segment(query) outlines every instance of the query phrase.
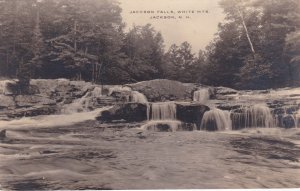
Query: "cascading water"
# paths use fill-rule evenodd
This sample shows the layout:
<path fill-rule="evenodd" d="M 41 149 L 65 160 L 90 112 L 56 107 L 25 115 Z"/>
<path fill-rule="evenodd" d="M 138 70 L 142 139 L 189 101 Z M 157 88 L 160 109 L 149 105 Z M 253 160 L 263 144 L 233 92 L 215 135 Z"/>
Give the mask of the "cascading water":
<path fill-rule="evenodd" d="M 8 121 L 0 121 L 0 130 L 3 129 L 17 129 L 22 128 L 20 129 L 31 128 L 47 128 L 52 127 L 63 126 L 74 125 L 74 124 L 89 120 L 94 120 L 96 116 L 102 115 L 101 114 L 101 112 L 109 109 L 113 107 L 102 107 L 104 108 L 99 108 L 92 111 L 85 112 L 79 113 L 66 114 L 54 115 L 48 115 L 32 117 L 22 117 L 24 118 Z"/>
<path fill-rule="evenodd" d="M 11 94 L 11 92 L 7 87 L 8 84 L 10 83 L 14 84 L 17 82 L 10 80 L 3 80 L 1 81 L 0 82 L 0 94 L 5 94 L 3 95 Z"/>
<path fill-rule="evenodd" d="M 207 88 L 202 88 L 204 89 L 200 89 L 194 92 L 193 97 L 193 101 L 201 103 L 206 103 L 209 99 L 210 95 L 209 93 L 209 89 Z"/>
<path fill-rule="evenodd" d="M 109 87 L 109 90 L 108 95 L 110 95 L 114 92 L 122 92 L 127 91 L 131 91 L 133 90 L 129 87 L 125 86 L 111 86 L 113 87 Z"/>
<path fill-rule="evenodd" d="M 265 104 L 257 104 L 252 106 L 243 108 L 241 113 L 233 113 L 232 116 L 233 123 L 234 129 L 237 129 L 251 127 L 272 127 L 276 126 L 276 121 L 271 112 L 270 108 Z"/>
<path fill-rule="evenodd" d="M 100 96 L 102 96 L 102 91 L 101 87 L 95 87 L 92 91 L 88 91 L 84 96 L 78 99 L 77 99 L 70 104 L 63 106 L 62 111 L 62 113 L 67 114 L 76 113 L 78 112 L 89 111 L 89 106 L 91 106 L 93 101 L 94 101 L 94 98 L 96 98 Z"/>
<path fill-rule="evenodd" d="M 102 88 L 100 87 L 95 87 L 91 92 L 91 96 L 95 97 L 102 96 Z"/>
<path fill-rule="evenodd" d="M 267 105 L 263 104 L 258 104 L 254 105 L 246 110 L 246 118 L 245 127 L 271 127 L 275 126 L 275 121 L 271 113 L 270 109 Z"/>
<path fill-rule="evenodd" d="M 147 119 L 151 118 L 153 120 L 176 120 L 176 104 L 173 102 L 160 102 L 158 103 L 152 103 L 149 109 L 150 111 L 151 109 L 151 116 L 149 112 L 149 118 Z"/>
<path fill-rule="evenodd" d="M 230 117 L 230 113 L 229 111 L 225 111 L 215 108 L 211 110 L 204 113 L 202 121 L 200 127 L 200 129 L 208 130 L 212 131 L 217 130 L 231 130 L 232 128 L 232 122 Z"/>
<path fill-rule="evenodd" d="M 176 120 L 176 104 L 173 102 L 157 102 L 159 103 L 155 103 L 147 104 L 148 108 L 147 114 L 148 120 L 148 122 L 144 125 L 141 128 L 145 130 L 158 131 L 176 131 L 181 129 L 182 123 L 181 121 Z"/>
<path fill-rule="evenodd" d="M 88 110 L 89 102 L 91 98 L 90 95 L 91 93 L 89 92 L 87 93 L 82 97 L 81 98 L 74 101 L 70 104 L 66 105 L 64 105 L 62 109 L 62 113 L 66 114 L 70 114 L 80 112 L 86 111 Z"/>
<path fill-rule="evenodd" d="M 148 101 L 145 95 L 137 91 L 132 91 L 131 94 L 131 100 L 132 102 L 141 103 L 148 103 Z"/>

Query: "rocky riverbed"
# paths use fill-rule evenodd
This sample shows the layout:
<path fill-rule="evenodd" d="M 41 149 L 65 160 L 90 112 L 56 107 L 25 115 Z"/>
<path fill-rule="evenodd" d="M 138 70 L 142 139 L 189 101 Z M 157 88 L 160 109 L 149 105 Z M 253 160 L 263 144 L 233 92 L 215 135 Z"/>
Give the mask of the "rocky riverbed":
<path fill-rule="evenodd" d="M 54 80 L 31 80 L 31 95 L 18 95 L 13 88 L 15 81 L 0 81 L 0 189 L 18 190 L 89 189 L 132 189 L 227 188 L 300 188 L 300 128 L 300 88 L 287 88 L 275 90 L 251 91 L 239 91 L 224 87 L 210 87 L 197 84 L 188 84 L 167 80 L 156 80 L 118 86 L 102 86 L 84 82 L 71 81 L 64 79 Z"/>

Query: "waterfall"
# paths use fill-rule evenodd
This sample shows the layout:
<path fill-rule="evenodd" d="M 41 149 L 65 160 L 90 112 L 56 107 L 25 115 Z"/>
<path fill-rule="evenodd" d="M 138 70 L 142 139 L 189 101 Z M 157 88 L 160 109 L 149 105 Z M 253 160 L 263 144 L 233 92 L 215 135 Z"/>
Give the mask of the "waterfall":
<path fill-rule="evenodd" d="M 244 128 L 251 127 L 272 127 L 276 126 L 276 121 L 273 117 L 270 108 L 265 104 L 257 104 L 252 106 L 243 108 L 241 113 L 233 113 L 232 116 L 233 123 L 234 129 Z"/>
<path fill-rule="evenodd" d="M 210 95 L 209 94 L 209 89 L 207 88 L 202 88 L 204 89 L 200 89 L 194 92 L 193 97 L 193 101 L 201 103 L 206 103 L 209 99 Z"/>
<path fill-rule="evenodd" d="M 141 103 L 148 103 L 148 101 L 145 95 L 137 91 L 132 91 L 131 94 L 131 100 L 132 102 Z"/>
<path fill-rule="evenodd" d="M 12 94 L 12 93 L 7 87 L 7 86 L 9 83 L 16 84 L 16 82 L 11 80 L 3 80 L 1 81 L 0 82 L 0 94 L 9 95 L 7 94 Z"/>
<path fill-rule="evenodd" d="M 62 113 L 67 114 L 75 113 L 80 112 L 87 111 L 91 110 L 88 108 L 93 105 L 93 102 L 95 98 L 103 96 L 102 95 L 102 91 L 101 87 L 96 87 L 91 91 L 89 91 L 82 97 L 73 101 L 71 104 L 65 105 L 64 105 L 62 109 Z"/>
<path fill-rule="evenodd" d="M 79 112 L 88 111 L 88 107 L 90 102 L 91 97 L 91 93 L 89 92 L 87 92 L 84 96 L 78 99 L 74 100 L 71 104 L 65 105 L 64 105 L 62 109 L 62 113 L 66 114 L 70 114 Z"/>
<path fill-rule="evenodd" d="M 232 122 L 230 117 L 230 113 L 229 111 L 225 111 L 215 108 L 211 110 L 204 113 L 203 118 L 201 123 L 200 128 L 206 130 L 231 130 L 232 128 Z"/>
<path fill-rule="evenodd" d="M 102 88 L 100 87 L 96 87 L 91 91 L 91 95 L 94 97 L 97 97 L 102 96 Z"/>
<path fill-rule="evenodd" d="M 164 120 L 168 119 L 175 120 L 176 118 L 176 104 L 173 102 L 160 102 L 158 103 L 152 103 L 148 110 L 148 119 L 157 120 Z M 151 117 L 150 115 L 151 113 Z"/>
<path fill-rule="evenodd" d="M 247 109 L 246 110 L 246 116 L 245 123 L 245 127 L 271 127 L 275 126 L 275 121 L 271 113 L 270 109 L 267 105 L 263 104 L 256 104 Z"/>

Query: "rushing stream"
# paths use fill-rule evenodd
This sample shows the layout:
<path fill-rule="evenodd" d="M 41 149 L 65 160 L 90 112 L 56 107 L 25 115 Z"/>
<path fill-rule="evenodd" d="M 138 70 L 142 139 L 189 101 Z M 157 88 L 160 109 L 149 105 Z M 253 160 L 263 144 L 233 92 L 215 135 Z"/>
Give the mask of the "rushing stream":
<path fill-rule="evenodd" d="M 190 95 L 190 102 L 180 103 L 175 101 L 157 102 L 148 102 L 145 95 L 128 87 L 120 86 L 106 87 L 105 93 L 102 88 L 98 86 L 85 91 L 67 104 L 63 104 L 60 112 L 53 115 L 43 115 L 32 117 L 25 117 L 0 121 L 0 130 L 6 129 L 6 136 L 0 141 L 0 189 L 17 190 L 43 190 L 66 189 L 74 190 L 89 189 L 157 189 L 254 188 L 295 188 L 300 187 L 300 167 L 299 162 L 300 156 L 299 141 L 300 129 L 294 128 L 287 129 L 277 128 L 278 120 L 270 99 L 285 98 L 292 94 L 292 106 L 299 104 L 298 91 L 288 89 L 277 91 L 281 96 L 271 91 L 262 95 L 254 92 L 244 92 L 237 94 L 223 96 L 220 100 L 215 99 L 207 88 L 200 88 Z M 115 111 L 113 106 L 102 106 L 91 110 L 90 106 L 100 100 L 113 100 L 111 95 L 122 90 L 126 98 L 118 105 L 124 105 L 128 102 L 135 106 L 142 104 L 147 111 L 145 121 L 135 123 L 121 122 L 104 123 L 94 119 L 106 110 Z M 182 131 L 183 122 L 178 120 L 181 113 L 177 111 L 178 104 L 191 106 L 208 105 L 210 109 L 204 111 L 200 129 L 214 128 L 215 132 L 202 131 Z M 287 108 L 282 113 L 294 120 L 298 127 L 300 115 L 299 110 Z M 3 82 L 0 86 L 0 93 L 6 99 L 9 92 Z M 235 103 L 239 107 L 220 107 L 220 103 Z M 59 85 L 66 86 L 69 82 L 65 80 L 58 80 Z M 266 128 L 247 128 L 249 127 L 268 127 Z M 49 89 L 44 87 L 45 91 Z"/>

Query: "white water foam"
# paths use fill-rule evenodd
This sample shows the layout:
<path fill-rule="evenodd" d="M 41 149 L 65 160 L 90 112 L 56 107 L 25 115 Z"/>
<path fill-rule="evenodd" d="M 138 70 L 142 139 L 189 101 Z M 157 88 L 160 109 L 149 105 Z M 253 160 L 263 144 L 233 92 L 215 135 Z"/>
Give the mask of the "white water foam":
<path fill-rule="evenodd" d="M 151 117 L 149 113 L 149 118 L 151 118 L 153 120 L 176 120 L 176 104 L 173 102 L 158 102 L 156 103 L 152 103 L 150 107 L 151 107 Z"/>
<path fill-rule="evenodd" d="M 230 117 L 230 113 L 229 111 L 225 111 L 215 108 L 211 110 L 204 113 L 202 121 L 200 127 L 200 129 L 209 130 L 231 130 L 232 128 L 232 122 Z"/>
<path fill-rule="evenodd" d="M 131 100 L 132 102 L 141 103 L 148 103 L 148 101 L 145 95 L 137 91 L 132 91 L 131 94 Z"/>
<path fill-rule="evenodd" d="M 101 113 L 103 111 L 112 108 L 110 107 L 103 107 L 105 108 L 100 108 L 93 111 L 77 113 L 68 114 L 56 115 L 48 115 L 33 117 L 23 117 L 23 118 L 10 121 L 0 121 L 0 129 L 15 129 L 34 128 L 52 127 L 61 126 L 65 126 L 74 125 L 74 124 L 89 120 L 94 120 L 97 115 L 98 117 Z"/>
<path fill-rule="evenodd" d="M 193 97 L 193 101 L 201 103 L 206 103 L 209 99 L 210 95 L 209 93 L 209 89 L 207 88 L 202 88 L 204 89 L 200 89 L 194 92 Z"/>

